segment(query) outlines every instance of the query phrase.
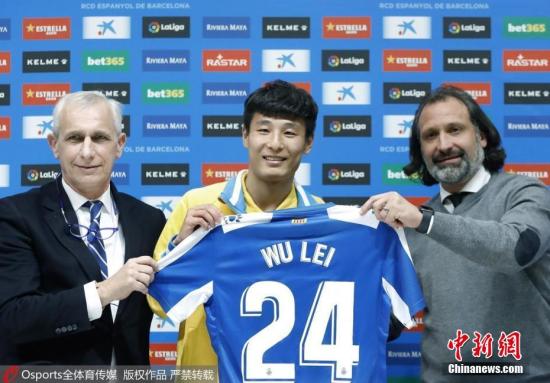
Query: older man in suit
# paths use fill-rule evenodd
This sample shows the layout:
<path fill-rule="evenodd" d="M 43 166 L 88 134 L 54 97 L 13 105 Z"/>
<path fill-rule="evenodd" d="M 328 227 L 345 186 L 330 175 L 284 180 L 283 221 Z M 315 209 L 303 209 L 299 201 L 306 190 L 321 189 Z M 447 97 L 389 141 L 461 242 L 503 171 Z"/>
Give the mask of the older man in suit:
<path fill-rule="evenodd" d="M 121 156 L 126 139 L 122 130 L 120 104 L 96 92 L 77 92 L 64 96 L 54 108 L 54 132 L 48 138 L 48 143 L 61 166 L 61 177 L 39 188 L 0 200 L 0 334 L 0 364 L 88 364 L 105 365 L 148 364 L 148 335 L 151 316 L 145 297 L 157 266 L 150 255 L 166 220 L 161 212 L 126 194 L 118 192 L 110 180 L 114 161 Z"/>

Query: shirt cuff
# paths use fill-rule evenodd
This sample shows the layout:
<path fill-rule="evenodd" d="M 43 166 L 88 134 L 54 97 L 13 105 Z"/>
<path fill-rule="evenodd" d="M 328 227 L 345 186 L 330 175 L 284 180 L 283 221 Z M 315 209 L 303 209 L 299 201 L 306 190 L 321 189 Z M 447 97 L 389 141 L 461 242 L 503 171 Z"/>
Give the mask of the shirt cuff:
<path fill-rule="evenodd" d="M 96 285 L 96 281 L 92 281 L 84 285 L 84 290 L 86 302 L 88 317 L 90 321 L 92 321 L 100 318 L 102 314 L 102 307 L 99 295 L 97 291 Z"/>

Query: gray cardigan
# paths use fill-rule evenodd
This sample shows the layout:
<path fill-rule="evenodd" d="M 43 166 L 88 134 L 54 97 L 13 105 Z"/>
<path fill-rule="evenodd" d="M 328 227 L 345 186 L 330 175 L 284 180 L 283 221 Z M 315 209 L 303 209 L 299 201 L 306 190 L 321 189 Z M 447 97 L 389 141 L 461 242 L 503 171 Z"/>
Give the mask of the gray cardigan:
<path fill-rule="evenodd" d="M 422 345 L 422 379 L 426 382 L 476 382 L 480 381 L 511 382 L 550 382 L 550 191 L 537 180 L 523 176 L 500 173 L 492 175 L 490 181 L 478 192 L 467 196 L 451 215 L 442 204 L 438 195 L 428 203 L 435 210 L 434 223 L 430 235 L 420 234 L 413 230 L 405 230 L 425 296 L 427 307 Z M 455 338 L 458 328 L 471 337 L 461 349 L 463 363 L 510 363 L 524 365 L 524 375 L 502 375 L 484 376 L 448 374 L 448 363 L 456 363 L 454 351 L 447 349 L 448 340 Z M 521 332 L 521 361 L 509 356 L 505 358 L 498 357 L 500 332 L 507 334 L 513 331 Z M 487 360 L 483 354 L 478 359 L 472 356 L 474 331 L 482 334 L 492 333 L 493 357 Z"/>

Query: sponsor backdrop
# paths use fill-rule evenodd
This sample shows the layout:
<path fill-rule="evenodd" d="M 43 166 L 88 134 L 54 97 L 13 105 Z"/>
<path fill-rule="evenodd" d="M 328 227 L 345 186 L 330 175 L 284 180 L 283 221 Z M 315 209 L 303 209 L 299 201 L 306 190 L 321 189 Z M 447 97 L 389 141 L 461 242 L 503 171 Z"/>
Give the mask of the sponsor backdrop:
<path fill-rule="evenodd" d="M 180 195 L 190 188 L 224 180 L 246 166 L 247 154 L 240 143 L 242 102 L 251 91 L 270 79 L 283 78 L 309 90 L 321 107 L 313 152 L 306 156 L 297 176 L 300 182 L 325 199 L 345 203 L 361 203 L 370 194 L 396 189 L 419 204 L 435 192 L 404 176 L 400 168 L 408 160 L 408 139 L 414 111 L 421 96 L 444 81 L 465 88 L 481 103 L 499 128 L 508 152 L 507 171 L 528 174 L 550 184 L 550 162 L 547 152 L 550 130 L 550 5 L 534 0 L 443 1 L 287 1 L 267 2 L 245 1 L 144 1 L 4 0 L 0 17 L 0 197 L 20 192 L 52 180 L 60 171 L 44 140 L 52 129 L 52 105 L 67 92 L 79 90 L 98 90 L 124 103 L 124 129 L 130 138 L 124 154 L 113 171 L 113 180 L 122 189 L 170 213 Z M 388 358 L 391 381 L 416 381 L 419 370 L 419 329 L 406 333 L 389 347 Z M 151 357 L 155 364 L 171 364 L 175 361 L 174 328 L 155 318 Z"/>

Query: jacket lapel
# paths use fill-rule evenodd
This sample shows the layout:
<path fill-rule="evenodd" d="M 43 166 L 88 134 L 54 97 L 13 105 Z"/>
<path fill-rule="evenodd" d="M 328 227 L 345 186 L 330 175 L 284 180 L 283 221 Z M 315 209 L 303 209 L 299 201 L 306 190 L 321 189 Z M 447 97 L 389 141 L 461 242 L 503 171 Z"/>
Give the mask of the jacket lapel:
<path fill-rule="evenodd" d="M 44 217 L 55 239 L 64 247 L 69 251 L 70 255 L 76 258 L 88 280 L 100 280 L 101 276 L 98 264 L 82 240 L 71 235 L 63 218 L 61 211 L 61 204 L 63 206 L 68 222 L 73 223 L 78 223 L 76 215 L 64 190 L 60 183 L 60 179 L 46 185 L 41 189 L 42 199 L 42 207 L 44 210 Z"/>

